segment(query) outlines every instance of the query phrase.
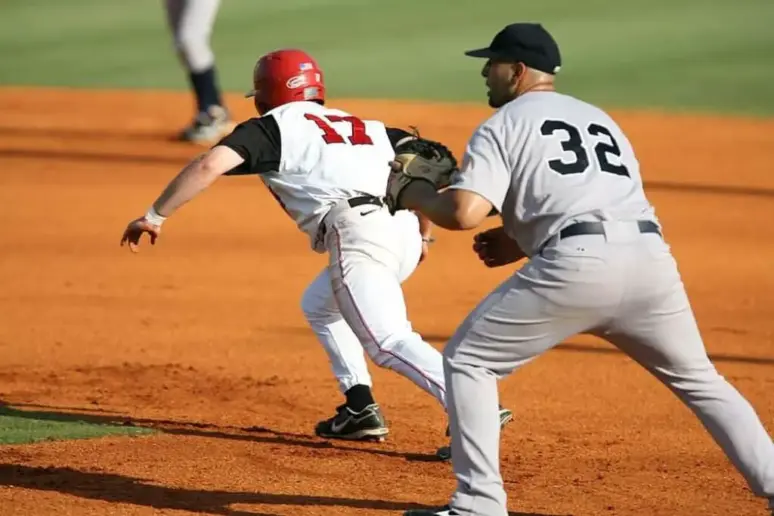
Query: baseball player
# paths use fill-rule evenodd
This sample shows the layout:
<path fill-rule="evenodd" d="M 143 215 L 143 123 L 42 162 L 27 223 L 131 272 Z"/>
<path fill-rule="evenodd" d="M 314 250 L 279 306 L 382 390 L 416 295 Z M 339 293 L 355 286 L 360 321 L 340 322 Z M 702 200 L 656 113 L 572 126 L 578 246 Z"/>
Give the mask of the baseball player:
<path fill-rule="evenodd" d="M 327 354 L 346 400 L 332 417 L 320 422 L 314 431 L 321 437 L 349 439 L 383 439 L 389 433 L 383 416 L 371 392 L 372 383 L 364 358 L 364 348 L 376 364 L 399 372 L 435 398 L 445 408 L 446 391 L 441 354 L 410 327 L 401 285 L 421 260 L 423 240 L 430 236 L 428 223 L 421 228 L 417 215 L 407 212 L 393 216 L 382 200 L 395 149 L 408 154 L 414 149 L 435 152 L 452 168 L 457 162 L 445 147 L 374 120 L 363 120 L 346 112 L 326 106 L 323 73 L 315 60 L 302 50 L 284 49 L 261 56 L 254 69 L 252 96 L 259 116 L 243 122 L 206 153 L 189 163 L 153 204 L 145 215 L 129 224 L 121 240 L 136 252 L 141 235 L 147 232 L 153 245 L 166 218 L 223 175 L 258 174 L 280 205 L 308 237 L 313 251 L 329 254 L 329 264 L 303 293 L 302 310 Z M 513 416 L 504 408 L 498 414 L 503 425 Z"/>
<path fill-rule="evenodd" d="M 523 266 L 480 302 L 455 332 L 443 352 L 451 433 L 452 463 L 458 483 L 449 505 L 437 511 L 407 511 L 410 516 L 506 516 L 506 495 L 499 469 L 496 381 L 577 333 L 591 333 L 607 339 L 643 366 L 677 395 L 696 415 L 757 495 L 768 498 L 774 508 L 774 445 L 751 405 L 717 372 L 706 353 L 679 271 L 652 206 L 644 194 L 638 162 L 629 140 L 612 118 L 599 108 L 554 90 L 554 77 L 561 65 L 559 49 L 551 35 L 539 24 L 510 24 L 495 36 L 489 47 L 465 54 L 487 59 L 482 71 L 488 87 L 489 105 L 498 110 L 478 127 L 468 142 L 460 171 L 452 175 L 451 186 L 439 194 L 435 185 L 425 180 L 406 181 L 396 160 L 388 184 L 388 197 L 398 201 L 399 207 L 419 211 L 439 226 L 456 231 L 477 228 L 493 210 L 502 217 L 502 226 L 476 235 L 473 248 L 487 267 L 502 266 L 529 257 Z"/>
<path fill-rule="evenodd" d="M 173 40 L 180 60 L 186 71 L 195 97 L 197 113 L 191 124 L 179 134 L 179 139 L 196 143 L 211 144 L 232 130 L 234 126 L 230 119 L 229 113 L 224 104 L 218 82 L 214 56 L 210 43 L 210 38 L 221 0 L 165 0 L 165 7 L 168 23 L 173 35 Z"/>

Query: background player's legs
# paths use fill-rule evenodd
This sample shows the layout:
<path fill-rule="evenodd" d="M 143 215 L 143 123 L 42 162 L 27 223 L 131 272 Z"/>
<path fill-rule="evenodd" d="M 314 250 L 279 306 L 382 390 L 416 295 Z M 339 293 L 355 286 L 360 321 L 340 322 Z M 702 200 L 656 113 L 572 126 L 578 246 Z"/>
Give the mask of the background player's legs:
<path fill-rule="evenodd" d="M 515 276 L 508 279 L 482 301 L 457 330 L 444 351 L 444 365 L 448 390 L 447 399 L 452 438 L 451 442 L 453 468 L 458 481 L 457 490 L 451 501 L 454 510 L 464 516 L 503 516 L 507 514 L 506 496 L 500 474 L 499 459 L 498 391 L 497 380 L 551 348 L 569 336 L 583 332 L 597 323 L 597 315 L 592 311 L 568 308 L 576 313 L 557 317 L 562 308 L 554 305 L 543 296 L 535 293 L 535 284 L 525 276 Z M 555 288 L 555 295 L 561 289 Z"/>
<path fill-rule="evenodd" d="M 696 414 L 713 438 L 744 477 L 756 495 L 774 499 L 774 445 L 750 403 L 717 372 L 708 357 L 686 294 L 675 269 L 667 263 L 664 270 L 656 267 L 639 267 L 640 271 L 653 271 L 663 277 L 673 276 L 673 288 L 649 306 L 638 305 L 629 309 L 626 315 L 620 317 L 620 323 L 608 333 L 602 336 L 638 361 L 667 386 Z"/>
<path fill-rule="evenodd" d="M 182 132 L 181 139 L 193 141 L 212 141 L 224 135 L 231 127 L 228 112 L 224 105 L 218 82 L 214 56 L 210 43 L 210 37 L 221 0 L 166 0 L 166 8 L 169 26 L 173 34 L 174 42 L 181 62 L 188 73 L 188 77 L 196 99 L 197 116 L 191 125 Z"/>

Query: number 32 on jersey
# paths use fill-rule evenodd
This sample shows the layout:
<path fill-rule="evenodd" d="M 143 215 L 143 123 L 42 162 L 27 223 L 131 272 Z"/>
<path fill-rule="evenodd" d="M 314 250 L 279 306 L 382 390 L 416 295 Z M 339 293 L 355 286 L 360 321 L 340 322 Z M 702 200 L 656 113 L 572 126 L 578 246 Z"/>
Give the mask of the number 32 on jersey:
<path fill-rule="evenodd" d="M 575 158 L 571 161 L 565 161 L 559 158 L 548 160 L 548 166 L 560 175 L 581 174 L 589 168 L 589 152 L 582 139 L 580 129 L 562 120 L 545 120 L 540 128 L 541 136 L 550 137 L 559 132 L 564 133 L 565 138 L 560 140 L 562 150 L 568 153 L 572 153 Z M 616 175 L 630 177 L 628 169 L 620 162 L 621 152 L 618 145 L 609 129 L 597 123 L 591 123 L 586 128 L 586 133 L 596 141 L 593 150 L 599 164 L 599 168 L 604 172 Z M 610 162 L 613 156 L 618 163 Z"/>
<path fill-rule="evenodd" d="M 352 145 L 373 145 L 373 141 L 366 133 L 365 123 L 357 117 L 351 116 L 325 115 L 322 117 L 309 113 L 304 115 L 306 119 L 315 123 L 322 132 L 322 138 L 328 144 L 343 144 L 348 142 Z M 331 124 L 343 125 L 347 123 L 350 127 L 350 134 L 347 139 L 334 129 Z"/>

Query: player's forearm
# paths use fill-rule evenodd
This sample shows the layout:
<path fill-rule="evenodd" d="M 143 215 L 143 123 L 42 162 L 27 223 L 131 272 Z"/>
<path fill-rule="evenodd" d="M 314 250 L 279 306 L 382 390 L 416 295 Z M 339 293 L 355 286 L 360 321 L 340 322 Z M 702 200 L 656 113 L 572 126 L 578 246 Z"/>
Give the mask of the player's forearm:
<path fill-rule="evenodd" d="M 168 217 L 184 204 L 191 200 L 197 195 L 207 188 L 221 175 L 219 171 L 214 170 L 200 157 L 190 163 L 173 179 L 154 203 L 153 208 L 158 214 L 164 217 Z"/>
<path fill-rule="evenodd" d="M 431 184 L 423 181 L 417 181 L 405 189 L 401 197 L 401 203 L 406 207 L 420 214 L 420 224 L 423 217 L 433 224 L 449 230 L 460 230 L 469 229 L 464 222 L 464 218 L 460 217 L 459 208 L 455 199 L 447 193 L 439 194 Z"/>

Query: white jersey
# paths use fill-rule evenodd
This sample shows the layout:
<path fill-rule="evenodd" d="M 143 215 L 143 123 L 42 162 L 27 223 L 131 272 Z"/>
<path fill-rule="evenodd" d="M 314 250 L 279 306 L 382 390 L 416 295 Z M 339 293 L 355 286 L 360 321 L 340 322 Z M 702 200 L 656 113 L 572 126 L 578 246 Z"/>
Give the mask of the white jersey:
<path fill-rule="evenodd" d="M 318 228 L 327 211 L 339 201 L 361 195 L 384 196 L 390 170 L 389 162 L 395 155 L 383 122 L 372 120 L 361 120 L 344 111 L 324 107 L 314 102 L 291 102 L 268 112 L 277 122 L 281 139 L 281 157 L 276 171 L 260 174 L 261 178 L 302 231 L 308 235 L 313 249 L 321 253 L 325 250 L 318 238 Z"/>
<path fill-rule="evenodd" d="M 645 219 L 656 221 L 654 211 L 644 193 L 638 163 L 630 142 L 616 123 L 601 109 L 572 97 L 554 92 L 529 92 L 508 103 L 478 127 L 467 145 L 460 172 L 455 178 L 452 187 L 474 191 L 492 203 L 502 216 L 504 229 L 530 257 L 548 240 L 571 221 L 629 221 Z"/>

